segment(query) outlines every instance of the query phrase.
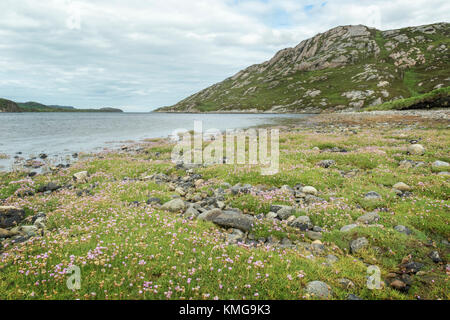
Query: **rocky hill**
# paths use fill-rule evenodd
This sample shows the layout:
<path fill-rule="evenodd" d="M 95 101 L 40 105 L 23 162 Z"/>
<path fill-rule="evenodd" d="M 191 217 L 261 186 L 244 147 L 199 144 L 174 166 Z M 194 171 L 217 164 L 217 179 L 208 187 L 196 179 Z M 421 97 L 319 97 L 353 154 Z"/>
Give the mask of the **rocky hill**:
<path fill-rule="evenodd" d="M 221 82 L 199 92 L 181 101 L 175 105 L 158 109 L 157 112 L 272 112 L 276 113 L 289 112 L 330 112 L 348 109 L 357 110 L 366 107 L 379 105 L 384 102 L 417 96 L 439 88 L 450 86 L 450 23 L 438 23 L 430 25 L 411 27 L 395 30 L 382 31 L 361 25 L 351 26 L 339 26 L 302 42 L 295 47 L 279 51 L 272 59 L 261 64 L 254 65 Z"/>
<path fill-rule="evenodd" d="M 14 102 L 6 99 L 1 99 L 0 97 L 0 112 L 20 112 L 20 109 L 18 105 Z"/>

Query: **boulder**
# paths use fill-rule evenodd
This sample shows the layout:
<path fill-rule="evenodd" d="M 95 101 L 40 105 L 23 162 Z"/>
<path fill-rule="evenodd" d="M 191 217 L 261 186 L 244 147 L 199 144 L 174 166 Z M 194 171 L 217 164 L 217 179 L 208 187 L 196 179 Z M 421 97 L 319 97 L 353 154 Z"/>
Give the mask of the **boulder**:
<path fill-rule="evenodd" d="M 316 297 L 323 298 L 329 298 L 331 293 L 331 292 L 327 284 L 321 281 L 313 281 L 308 283 L 306 289 L 307 293 Z"/>
<path fill-rule="evenodd" d="M 380 216 L 375 212 L 370 212 L 360 216 L 357 220 L 357 222 L 365 224 L 371 224 L 377 222 L 380 218 Z"/>
<path fill-rule="evenodd" d="M 302 192 L 306 194 L 312 195 L 316 196 L 318 192 L 315 187 L 310 186 L 306 186 L 302 188 Z"/>
<path fill-rule="evenodd" d="M 211 209 L 213 210 L 206 211 L 202 213 L 198 216 L 198 220 L 205 221 L 211 221 L 215 218 L 223 213 L 222 210 L 218 209 Z"/>
<path fill-rule="evenodd" d="M 165 210 L 173 212 L 184 211 L 186 207 L 186 206 L 183 200 L 179 199 L 175 199 L 165 203 L 162 207 L 163 210 Z"/>
<path fill-rule="evenodd" d="M 411 189 L 411 187 L 406 184 L 402 182 L 398 182 L 400 183 L 396 183 L 393 187 L 393 188 L 402 192 L 410 191 Z"/>
<path fill-rule="evenodd" d="M 291 226 L 299 229 L 303 231 L 314 228 L 308 216 L 301 216 L 297 218 L 291 223 Z"/>
<path fill-rule="evenodd" d="M 241 230 L 245 232 L 250 231 L 253 225 L 254 217 L 233 211 L 225 211 L 221 214 L 220 214 L 212 219 L 212 222 L 222 227 L 227 228 L 233 228 Z"/>
<path fill-rule="evenodd" d="M 328 168 L 336 165 L 336 162 L 333 160 L 322 160 L 318 162 L 317 165 L 324 168 Z"/>
<path fill-rule="evenodd" d="M 25 215 L 25 214 L 24 210 L 16 207 L 10 206 L 0 206 L 0 228 L 9 228 L 13 227 L 17 225 L 24 219 Z"/>
<path fill-rule="evenodd" d="M 88 178 L 88 172 L 86 171 L 80 171 L 82 172 L 78 172 L 73 175 L 73 180 L 76 182 L 87 182 Z"/>
<path fill-rule="evenodd" d="M 450 166 L 450 164 L 448 162 L 440 161 L 435 161 L 432 165 L 432 167 L 437 168 L 446 168 Z"/>
<path fill-rule="evenodd" d="M 407 153 L 415 155 L 423 155 L 425 152 L 425 148 L 420 144 L 410 144 L 407 149 Z"/>

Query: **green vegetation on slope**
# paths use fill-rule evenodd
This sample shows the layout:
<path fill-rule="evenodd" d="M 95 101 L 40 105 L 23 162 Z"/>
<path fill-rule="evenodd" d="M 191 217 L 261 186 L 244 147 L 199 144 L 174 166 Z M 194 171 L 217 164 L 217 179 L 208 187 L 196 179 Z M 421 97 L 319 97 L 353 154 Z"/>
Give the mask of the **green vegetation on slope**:
<path fill-rule="evenodd" d="M 443 88 L 437 89 L 425 94 L 420 95 L 409 98 L 396 100 L 391 102 L 387 102 L 377 106 L 368 107 L 363 110 L 365 111 L 390 110 L 422 109 L 443 108 L 448 108 L 450 101 L 450 87 Z"/>

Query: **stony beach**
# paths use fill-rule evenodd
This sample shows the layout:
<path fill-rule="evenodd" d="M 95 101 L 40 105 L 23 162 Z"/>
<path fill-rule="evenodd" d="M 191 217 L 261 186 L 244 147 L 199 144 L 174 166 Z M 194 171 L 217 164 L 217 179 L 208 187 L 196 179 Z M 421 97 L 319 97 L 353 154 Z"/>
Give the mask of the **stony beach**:
<path fill-rule="evenodd" d="M 15 172 L 0 173 L 0 299 L 287 299 L 291 300 L 312 299 L 449 299 L 450 247 L 449 173 L 450 169 L 449 109 L 428 111 L 385 111 L 326 114 L 304 119 L 291 119 L 275 126 L 280 129 L 280 173 L 262 177 L 258 166 L 224 164 L 205 166 L 171 163 L 171 152 L 174 145 L 167 139 L 155 139 L 92 155 L 77 155 L 77 162 L 70 165 L 56 165 L 43 173 Z M 81 268 L 81 289 L 68 290 L 66 283 L 71 265 Z"/>

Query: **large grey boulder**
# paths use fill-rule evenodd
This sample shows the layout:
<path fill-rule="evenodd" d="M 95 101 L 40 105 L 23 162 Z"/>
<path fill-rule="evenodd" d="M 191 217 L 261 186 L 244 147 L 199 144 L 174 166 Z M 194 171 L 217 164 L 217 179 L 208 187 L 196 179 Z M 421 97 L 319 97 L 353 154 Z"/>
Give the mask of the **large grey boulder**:
<path fill-rule="evenodd" d="M 16 207 L 10 206 L 0 206 L 0 228 L 9 228 L 13 227 L 17 225 L 24 219 L 25 215 L 25 214 L 24 210 Z"/>
<path fill-rule="evenodd" d="M 183 200 L 181 199 L 175 199 L 165 203 L 162 207 L 163 210 L 165 210 L 173 212 L 184 211 L 186 207 L 186 206 Z"/>
<path fill-rule="evenodd" d="M 233 228 L 241 230 L 245 232 L 250 231 L 253 225 L 254 218 L 252 216 L 243 214 L 235 211 L 224 211 L 223 213 L 213 218 L 212 222 L 222 227 L 227 228 Z"/>

